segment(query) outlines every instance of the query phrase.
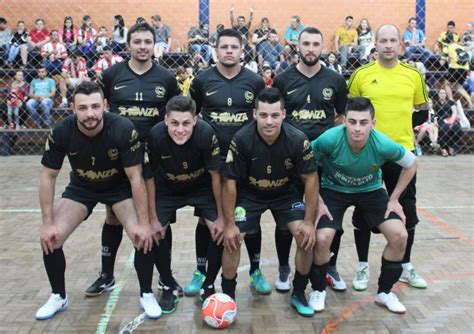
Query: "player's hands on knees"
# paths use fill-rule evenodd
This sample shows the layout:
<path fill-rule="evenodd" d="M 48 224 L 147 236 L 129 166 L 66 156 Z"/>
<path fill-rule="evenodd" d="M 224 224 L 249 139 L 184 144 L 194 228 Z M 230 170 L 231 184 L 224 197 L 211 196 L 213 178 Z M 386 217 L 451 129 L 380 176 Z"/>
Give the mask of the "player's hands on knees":
<path fill-rule="evenodd" d="M 49 225 L 47 226 L 43 225 L 41 230 L 40 237 L 41 246 L 43 251 L 46 255 L 53 252 L 55 243 L 57 243 L 59 239 L 59 234 L 56 227 L 53 225 Z"/>
<path fill-rule="evenodd" d="M 150 223 L 152 236 L 154 241 L 157 244 L 155 245 L 159 245 L 159 240 L 160 240 L 164 239 L 166 230 L 158 220 L 159 219 L 150 219 Z"/>
<path fill-rule="evenodd" d="M 240 231 L 236 225 L 231 225 L 233 226 L 226 226 L 224 230 L 224 245 L 225 249 L 231 253 L 238 250 L 240 246 L 241 240 Z"/>
<path fill-rule="evenodd" d="M 149 225 L 145 225 L 138 225 L 134 232 L 134 243 L 135 247 L 139 250 L 142 249 L 145 254 L 150 251 L 151 251 L 153 244 L 153 242 L 151 230 Z"/>
<path fill-rule="evenodd" d="M 211 236 L 213 240 L 214 241 L 219 245 L 223 242 L 224 234 L 224 223 L 223 219 L 218 217 L 212 226 L 211 231 Z"/>
<path fill-rule="evenodd" d="M 296 230 L 296 232 L 297 238 L 301 248 L 302 248 L 306 251 L 310 250 L 314 247 L 316 239 L 316 236 L 313 224 L 304 222 L 300 224 L 299 224 Z"/>
<path fill-rule="evenodd" d="M 399 200 L 390 199 L 388 203 L 387 204 L 387 209 L 384 215 L 384 217 L 386 220 L 389 216 L 391 212 L 393 212 L 399 216 L 404 224 L 406 224 L 406 217 L 405 215 L 402 207 L 398 201 Z"/>

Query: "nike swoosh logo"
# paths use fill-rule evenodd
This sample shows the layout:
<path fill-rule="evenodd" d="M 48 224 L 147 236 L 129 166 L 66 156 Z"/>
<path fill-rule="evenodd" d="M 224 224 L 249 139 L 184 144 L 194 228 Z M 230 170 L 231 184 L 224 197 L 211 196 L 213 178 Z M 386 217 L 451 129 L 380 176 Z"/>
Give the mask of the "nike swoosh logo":
<path fill-rule="evenodd" d="M 128 86 L 124 85 L 120 86 L 115 85 L 114 88 L 114 90 L 119 90 Z"/>
<path fill-rule="evenodd" d="M 69 155 L 72 156 L 76 155 L 80 152 L 70 152 Z"/>
<path fill-rule="evenodd" d="M 162 154 L 161 159 L 167 159 L 172 157 L 172 155 L 164 156 Z"/>
<path fill-rule="evenodd" d="M 289 92 L 288 90 L 287 95 L 290 95 L 299 89 L 295 89 L 290 91 Z"/>
<path fill-rule="evenodd" d="M 251 159 L 253 161 L 258 159 L 258 157 L 255 157 Z"/>
<path fill-rule="evenodd" d="M 206 92 L 206 96 L 210 96 L 218 92 L 217 89 L 216 91 L 208 92 Z"/>

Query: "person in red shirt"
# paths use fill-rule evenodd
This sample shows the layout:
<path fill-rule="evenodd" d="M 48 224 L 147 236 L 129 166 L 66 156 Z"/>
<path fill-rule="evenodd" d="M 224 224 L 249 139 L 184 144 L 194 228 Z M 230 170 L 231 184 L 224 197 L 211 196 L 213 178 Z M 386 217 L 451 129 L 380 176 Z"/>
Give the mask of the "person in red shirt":
<path fill-rule="evenodd" d="M 40 51 L 43 45 L 49 42 L 50 40 L 50 34 L 49 30 L 45 27 L 45 22 L 43 19 L 39 18 L 35 21 L 35 28 L 30 31 L 28 37 L 29 52 L 30 51 L 35 50 Z"/>
<path fill-rule="evenodd" d="M 268 88 L 268 87 L 272 87 L 273 81 L 272 74 L 272 70 L 270 67 L 264 66 L 261 73 L 265 83 L 265 87 Z"/>
<path fill-rule="evenodd" d="M 106 69 L 124 60 L 121 56 L 118 55 L 113 53 L 112 48 L 109 46 L 105 46 L 103 49 L 103 53 L 102 55 L 98 60 L 95 67 L 96 76 L 99 77 L 100 73 L 101 73 Z"/>
<path fill-rule="evenodd" d="M 8 114 L 7 112 L 8 120 L 8 124 L 10 129 L 20 128 L 20 117 L 19 112 L 22 105 L 28 97 L 29 93 L 29 85 L 24 81 L 23 72 L 21 71 L 17 71 L 13 80 L 10 87 L 7 88 L 7 106 Z M 14 116 L 14 122 L 12 121 Z"/>
<path fill-rule="evenodd" d="M 87 66 L 85 58 L 82 55 L 81 51 L 76 50 L 69 57 L 65 59 L 62 69 L 62 76 L 60 80 L 60 91 L 62 98 L 62 102 L 58 108 L 68 108 L 67 93 L 68 88 L 73 88 L 80 84 L 83 81 L 89 81 L 87 70 Z"/>
<path fill-rule="evenodd" d="M 60 74 L 63 62 L 63 60 L 68 56 L 67 50 L 64 44 L 60 42 L 59 34 L 57 30 L 52 30 L 50 36 L 50 42 L 44 44 L 41 50 L 41 54 L 43 58 L 42 64 L 47 68 L 48 72 L 52 75 Z"/>

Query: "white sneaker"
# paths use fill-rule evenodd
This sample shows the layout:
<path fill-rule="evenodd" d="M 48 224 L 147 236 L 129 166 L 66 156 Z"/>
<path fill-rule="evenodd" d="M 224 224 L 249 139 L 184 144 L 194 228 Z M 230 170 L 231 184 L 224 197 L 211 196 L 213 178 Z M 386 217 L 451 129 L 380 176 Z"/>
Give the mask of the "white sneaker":
<path fill-rule="evenodd" d="M 326 277 L 327 284 L 331 286 L 333 290 L 338 291 L 344 291 L 348 288 L 344 280 L 340 276 L 338 272 L 333 272 L 331 273 L 327 272 Z"/>
<path fill-rule="evenodd" d="M 369 268 L 367 267 L 362 267 L 364 268 L 358 270 L 352 282 L 352 285 L 355 290 L 360 291 L 366 290 L 368 288 L 369 278 L 370 277 L 369 272 Z"/>
<path fill-rule="evenodd" d="M 404 269 L 399 279 L 399 281 L 407 283 L 411 286 L 417 288 L 422 289 L 426 289 L 428 285 L 427 284 L 425 280 L 416 272 L 414 268 L 412 268 L 409 270 Z"/>
<path fill-rule="evenodd" d="M 68 302 L 67 295 L 64 299 L 58 294 L 51 294 L 48 300 L 37 312 L 35 316 L 37 320 L 45 320 L 53 317 L 56 313 L 61 312 L 67 310 L 68 306 Z"/>
<path fill-rule="evenodd" d="M 144 309 L 147 318 L 154 319 L 160 318 L 162 314 L 162 311 L 153 293 L 143 293 L 143 295 L 140 299 L 140 305 L 142 309 Z"/>
<path fill-rule="evenodd" d="M 291 274 L 286 274 L 288 275 L 282 274 L 278 274 L 276 279 L 275 282 L 275 287 L 276 291 L 284 293 L 290 291 L 291 287 L 290 278 Z M 285 277 L 286 275 L 286 279 L 285 281 Z"/>
<path fill-rule="evenodd" d="M 320 312 L 324 310 L 325 309 L 325 305 L 326 291 L 321 291 L 323 292 L 318 291 L 314 291 L 310 293 L 310 298 L 308 304 L 312 307 L 315 312 Z"/>
<path fill-rule="evenodd" d="M 406 307 L 399 301 L 397 297 L 394 293 L 390 292 L 391 293 L 380 293 L 376 295 L 375 302 L 376 304 L 387 307 L 388 310 L 394 313 L 402 314 L 406 312 Z"/>

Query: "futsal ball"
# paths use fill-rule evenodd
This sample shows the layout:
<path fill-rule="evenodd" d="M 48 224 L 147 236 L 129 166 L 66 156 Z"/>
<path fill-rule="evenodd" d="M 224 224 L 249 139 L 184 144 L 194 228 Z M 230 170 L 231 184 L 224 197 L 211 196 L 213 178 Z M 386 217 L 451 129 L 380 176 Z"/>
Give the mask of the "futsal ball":
<path fill-rule="evenodd" d="M 221 293 L 215 293 L 207 298 L 204 302 L 202 306 L 201 314 L 203 319 L 205 323 L 212 327 L 221 329 L 226 328 L 235 320 L 237 313 L 237 306 L 234 300 L 229 296 L 225 294 Z"/>

